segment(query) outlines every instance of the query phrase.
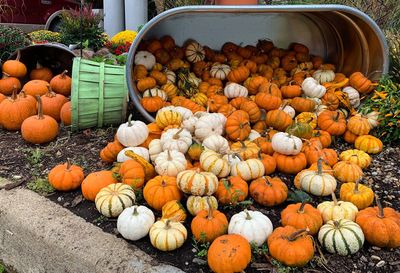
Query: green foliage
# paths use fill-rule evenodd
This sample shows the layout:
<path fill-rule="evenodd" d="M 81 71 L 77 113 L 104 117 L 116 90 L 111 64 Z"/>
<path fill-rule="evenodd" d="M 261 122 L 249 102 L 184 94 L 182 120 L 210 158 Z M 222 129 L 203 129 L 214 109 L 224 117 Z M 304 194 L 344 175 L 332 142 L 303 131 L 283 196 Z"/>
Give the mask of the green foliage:
<path fill-rule="evenodd" d="M 286 266 L 281 263 L 278 261 L 274 259 L 271 259 L 271 263 L 275 268 L 277 273 L 289 273 L 302 272 L 297 269 L 299 268 L 293 267 Z"/>
<path fill-rule="evenodd" d="M 90 59 L 91 60 L 97 62 L 104 62 L 105 64 L 116 65 L 120 65 L 122 66 L 126 64 L 127 59 L 127 55 L 125 54 L 121 55 L 117 55 L 103 56 L 96 56 Z"/>
<path fill-rule="evenodd" d="M 369 97 L 361 107 L 360 112 L 365 114 L 374 111 L 379 112 L 379 125 L 372 132 L 372 134 L 381 139 L 382 142 L 387 143 L 400 143 L 400 83 L 396 83 L 389 77 L 383 77 L 380 81 L 373 95 Z"/>
<path fill-rule="evenodd" d="M 106 41 L 106 36 L 103 35 L 103 29 L 99 25 L 103 16 L 94 13 L 90 6 L 85 5 L 82 10 L 82 30 L 81 27 L 81 15 L 79 10 L 63 10 L 61 16 L 62 22 L 60 30 L 61 38 L 61 42 L 67 45 L 74 44 L 79 44 L 81 41 L 81 31 L 82 33 L 82 43 L 87 40 L 87 46 L 92 49 L 96 51 L 104 45 Z"/>
<path fill-rule="evenodd" d="M 390 74 L 396 82 L 400 82 L 400 34 L 399 30 L 392 29 L 385 32 L 389 47 L 390 61 Z"/>
<path fill-rule="evenodd" d="M 108 218 L 106 216 L 102 215 L 99 216 L 99 217 L 93 220 L 93 224 L 100 224 L 106 222 Z"/>
<path fill-rule="evenodd" d="M 34 43 L 38 43 L 49 42 L 49 43 L 53 42 L 57 42 L 57 43 L 61 42 L 61 37 L 60 33 L 47 30 L 37 30 L 39 31 L 34 31 L 28 34 L 30 38 Z"/>
<path fill-rule="evenodd" d="M 196 251 L 196 256 L 200 258 L 203 258 L 207 257 L 208 250 L 210 246 L 210 243 L 208 242 L 202 243 L 197 241 L 193 235 L 192 240 L 192 245 Z M 203 232 L 200 237 L 202 238 L 200 239 L 204 239 L 206 236 Z"/>
<path fill-rule="evenodd" d="M 27 188 L 39 194 L 44 195 L 49 194 L 54 192 L 55 190 L 51 185 L 47 179 L 39 178 L 37 178 L 32 180 L 27 183 Z"/>
<path fill-rule="evenodd" d="M 26 34 L 20 29 L 16 27 L 12 26 L 0 25 L 0 60 L 4 61 L 8 59 L 10 55 L 16 51 L 16 50 L 24 47 L 30 44 L 31 42 L 27 34 Z"/>
<path fill-rule="evenodd" d="M 5 273 L 5 269 L 4 265 L 0 263 L 0 273 Z"/>
<path fill-rule="evenodd" d="M 222 208 L 225 210 L 230 210 L 236 208 L 234 207 L 239 207 L 243 209 L 247 209 L 251 206 L 252 206 L 254 202 L 253 199 L 248 199 L 250 200 L 246 200 L 232 204 L 226 205 Z"/>
<path fill-rule="evenodd" d="M 260 247 L 259 248 L 255 242 L 251 242 L 250 245 L 252 251 L 253 257 L 257 257 L 261 256 L 268 255 L 269 252 L 267 243 L 265 243 Z"/>

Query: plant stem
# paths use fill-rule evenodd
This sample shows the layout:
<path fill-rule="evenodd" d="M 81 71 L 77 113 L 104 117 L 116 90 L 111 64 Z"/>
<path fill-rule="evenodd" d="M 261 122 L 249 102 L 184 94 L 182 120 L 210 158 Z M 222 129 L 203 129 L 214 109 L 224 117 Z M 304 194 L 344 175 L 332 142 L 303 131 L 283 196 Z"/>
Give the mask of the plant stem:
<path fill-rule="evenodd" d="M 40 96 L 38 95 L 37 94 L 36 98 L 38 102 L 38 116 L 37 116 L 39 120 L 44 119 L 43 110 L 42 101 Z"/>
<path fill-rule="evenodd" d="M 297 239 L 298 237 L 302 236 L 302 234 L 306 232 L 308 233 L 307 229 L 301 229 L 297 231 L 288 236 L 288 238 L 286 238 L 290 241 L 293 241 Z"/>
<path fill-rule="evenodd" d="M 376 205 L 377 203 L 378 209 L 378 215 L 376 215 L 380 218 L 384 218 L 384 213 L 382 204 L 378 195 L 375 195 Z"/>
<path fill-rule="evenodd" d="M 304 208 L 307 202 L 306 200 L 303 200 L 297 212 L 300 213 L 304 213 Z"/>

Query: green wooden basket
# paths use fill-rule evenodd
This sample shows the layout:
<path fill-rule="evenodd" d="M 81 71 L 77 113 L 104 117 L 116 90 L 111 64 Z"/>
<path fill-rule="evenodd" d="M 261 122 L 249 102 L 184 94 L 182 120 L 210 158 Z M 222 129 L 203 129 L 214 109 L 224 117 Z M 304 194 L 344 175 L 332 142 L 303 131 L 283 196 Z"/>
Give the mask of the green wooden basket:
<path fill-rule="evenodd" d="M 73 62 L 71 102 L 72 110 L 72 123 L 71 127 L 72 131 L 77 131 L 83 129 L 95 127 L 100 127 L 112 125 L 118 125 L 125 121 L 128 101 L 129 100 L 125 74 L 125 66 L 118 66 L 95 62 L 76 57 Z"/>

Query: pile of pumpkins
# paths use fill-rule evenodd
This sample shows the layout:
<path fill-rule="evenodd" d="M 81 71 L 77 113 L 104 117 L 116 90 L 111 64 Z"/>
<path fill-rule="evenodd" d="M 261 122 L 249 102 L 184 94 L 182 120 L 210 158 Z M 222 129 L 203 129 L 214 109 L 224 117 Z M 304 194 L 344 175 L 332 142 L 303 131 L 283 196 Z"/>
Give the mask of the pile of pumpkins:
<path fill-rule="evenodd" d="M 62 122 L 66 125 L 71 125 L 71 105 L 68 99 L 71 92 L 71 78 L 65 72 L 54 76 L 50 68 L 41 66 L 38 62 L 37 67 L 29 72 L 29 80 L 24 84 L 20 83 L 28 76 L 28 71 L 26 65 L 20 61 L 20 53 L 19 51 L 16 60 L 9 60 L 4 63 L 2 67 L 2 72 L 3 76 L 0 80 L 0 126 L 6 130 L 13 131 L 17 131 L 21 130 L 21 134 L 24 140 L 30 143 L 37 144 L 47 143 L 53 140 L 57 137 L 59 130 L 59 123 Z"/>
<path fill-rule="evenodd" d="M 277 48 L 269 41 L 261 41 L 255 46 L 241 46 L 227 42 L 218 53 L 192 40 L 179 48 L 169 35 L 160 39 L 143 42 L 135 57 L 134 78 L 143 97 L 141 103 L 147 111 L 155 113 L 155 121 L 148 124 L 130 117 L 126 123 L 120 125 L 113 141 L 100 151 L 100 159 L 111 164 L 117 162 L 111 169 L 91 173 L 85 178 L 82 168 L 68 163 L 57 166 L 49 172 L 49 182 L 58 190 L 71 190 L 81 187 L 84 198 L 94 202 L 99 212 L 107 217 L 118 217 L 117 226 L 119 233 L 128 240 L 138 240 L 148 235 L 153 246 L 162 251 L 172 251 L 183 245 L 189 235 L 183 223 L 187 218 L 185 207 L 193 217 L 189 227 L 196 241 L 211 243 L 207 257 L 210 268 L 215 272 L 242 272 L 251 261 L 251 243 L 260 246 L 266 242 L 271 256 L 287 266 L 304 266 L 314 257 L 314 234 L 327 252 L 350 256 L 361 248 L 365 240 L 375 246 L 392 248 L 400 246 L 400 213 L 391 208 L 384 208 L 369 186 L 361 184 L 364 169 L 372 163 L 371 155 L 382 151 L 382 141 L 367 133 L 378 124 L 377 113 L 373 112 L 365 116 L 356 112 L 360 96 L 372 91 L 375 85 L 358 71 L 348 78 L 343 74 L 334 72 L 335 66 L 323 63 L 322 58 L 310 55 L 306 46 L 295 43 L 286 50 Z M 266 215 L 258 211 L 245 210 L 234 215 L 229 219 L 217 207 L 229 205 L 234 206 L 250 197 L 261 206 L 271 207 L 284 203 L 288 196 L 288 185 L 279 178 L 279 173 L 292 175 L 294 187 L 316 196 L 332 196 L 332 201 L 321 202 L 316 208 L 304 202 L 286 206 L 281 213 L 281 227 L 274 226 Z M 330 145 L 339 135 L 357 148 L 337 153 Z M 147 205 L 136 204 L 136 191 L 142 191 Z M 153 210 L 161 213 L 162 218 L 156 221 Z M 336 200 L 335 192 L 338 188 L 341 201 Z M 377 206 L 370 208 L 375 198 Z"/>

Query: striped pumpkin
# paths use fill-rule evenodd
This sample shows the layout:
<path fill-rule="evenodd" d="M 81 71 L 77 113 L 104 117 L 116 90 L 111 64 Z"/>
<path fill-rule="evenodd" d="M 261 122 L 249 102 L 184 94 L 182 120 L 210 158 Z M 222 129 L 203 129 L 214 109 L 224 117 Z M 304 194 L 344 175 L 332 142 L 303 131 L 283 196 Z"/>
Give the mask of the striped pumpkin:
<path fill-rule="evenodd" d="M 321 203 L 317 206 L 317 208 L 320 212 L 324 221 L 324 223 L 328 222 L 330 220 L 347 219 L 355 222 L 355 218 L 358 211 L 358 209 L 353 203 L 345 201 L 338 201 L 334 193 L 332 193 L 332 197 L 333 201 L 325 201 Z"/>
<path fill-rule="evenodd" d="M 213 196 L 203 196 L 205 197 L 197 196 L 193 196 L 193 195 L 188 197 L 187 201 L 186 206 L 190 214 L 194 216 L 198 214 L 200 211 L 205 210 L 209 210 L 210 205 L 214 210 L 218 209 L 218 204 L 217 199 Z"/>
<path fill-rule="evenodd" d="M 265 174 L 265 170 L 264 166 L 260 160 L 258 159 L 248 159 L 248 160 L 231 163 L 231 175 L 234 176 L 238 176 L 247 181 L 256 179 L 263 176 Z"/>
<path fill-rule="evenodd" d="M 338 254 L 344 256 L 356 253 L 358 251 L 362 248 L 364 241 L 364 235 L 360 226 L 356 223 L 350 220 L 346 219 L 339 220 L 330 220 L 326 224 L 322 226 L 318 234 L 318 239 L 322 246 L 329 252 L 334 254 Z"/>
<path fill-rule="evenodd" d="M 202 169 L 208 172 L 210 172 L 214 174 L 220 178 L 226 177 L 229 175 L 230 171 L 230 167 L 227 159 L 220 154 L 214 151 L 206 149 L 206 150 L 201 153 L 200 158 L 200 165 Z"/>
<path fill-rule="evenodd" d="M 104 188 L 100 190 L 100 192 L 96 195 L 95 204 L 98 211 L 102 214 L 107 217 L 115 217 L 119 216 L 124 209 L 132 206 L 135 202 L 135 194 L 131 186 L 121 183 L 114 183 L 116 184 L 111 184 Z"/>
<path fill-rule="evenodd" d="M 177 125 L 179 126 L 182 122 L 183 119 L 181 114 L 175 111 L 169 110 L 162 110 L 161 108 L 161 110 L 157 112 L 156 119 L 156 124 L 160 127 L 158 128 L 163 129 L 166 127 L 170 125 Z"/>
<path fill-rule="evenodd" d="M 354 149 L 348 149 L 350 150 L 343 151 L 340 155 L 340 160 L 344 161 L 348 161 L 352 162 L 356 164 L 363 169 L 367 168 L 370 164 L 372 160 L 370 156 L 365 152 L 360 150 Z"/>
<path fill-rule="evenodd" d="M 218 178 L 213 173 L 209 172 L 201 172 L 197 170 L 186 170 L 181 172 L 177 176 L 177 183 L 179 188 L 185 193 L 200 196 L 208 195 L 212 195 L 216 190 L 218 186 Z"/>
<path fill-rule="evenodd" d="M 170 219 L 174 221 L 185 221 L 186 217 L 187 217 L 186 212 L 182 204 L 177 200 L 172 200 L 168 202 L 163 205 L 162 210 L 162 219 Z"/>

